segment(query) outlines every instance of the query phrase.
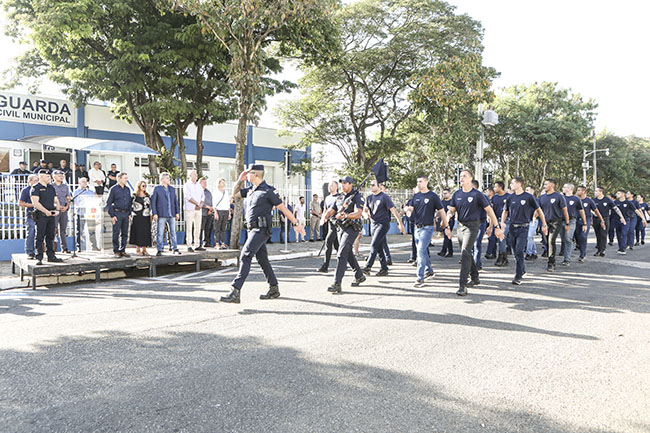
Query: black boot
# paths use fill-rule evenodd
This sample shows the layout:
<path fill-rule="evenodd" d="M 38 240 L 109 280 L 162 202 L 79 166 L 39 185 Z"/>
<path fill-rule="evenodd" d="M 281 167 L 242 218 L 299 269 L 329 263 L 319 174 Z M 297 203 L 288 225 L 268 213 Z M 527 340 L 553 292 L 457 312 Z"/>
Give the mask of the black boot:
<path fill-rule="evenodd" d="M 239 304 L 240 302 L 240 290 L 236 289 L 233 288 L 232 292 L 226 297 L 221 297 L 220 300 L 222 302 L 231 303 L 235 303 Z"/>
<path fill-rule="evenodd" d="M 362 275 L 360 278 L 354 280 L 351 284 L 352 287 L 357 287 L 362 283 L 366 281 L 366 277 Z"/>
<path fill-rule="evenodd" d="M 327 291 L 334 293 L 340 293 L 342 289 L 341 284 L 342 283 L 334 283 L 332 286 L 328 287 Z"/>
<path fill-rule="evenodd" d="M 275 286 L 270 286 L 270 287 L 267 293 L 263 295 L 260 295 L 260 299 L 265 300 L 278 298 L 280 295 L 279 289 L 277 285 L 273 285 Z"/>
<path fill-rule="evenodd" d="M 499 252 L 498 257 L 495 263 L 495 266 L 500 267 L 506 266 L 505 263 L 505 253 L 500 253 Z"/>

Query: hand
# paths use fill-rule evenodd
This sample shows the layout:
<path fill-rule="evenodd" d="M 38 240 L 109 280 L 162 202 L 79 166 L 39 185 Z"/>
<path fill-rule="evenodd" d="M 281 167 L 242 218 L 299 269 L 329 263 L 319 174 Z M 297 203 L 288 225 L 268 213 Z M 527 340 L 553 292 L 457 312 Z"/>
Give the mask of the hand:
<path fill-rule="evenodd" d="M 404 225 L 400 222 L 398 224 L 398 228 L 402 235 L 403 234 L 404 236 L 405 232 L 405 228 Z"/>
<path fill-rule="evenodd" d="M 620 219 L 621 224 L 626 225 L 626 221 L 622 216 Z"/>
<path fill-rule="evenodd" d="M 647 226 L 647 222 L 643 220 L 642 219 L 642 224 L 644 228 Z"/>
<path fill-rule="evenodd" d="M 543 224 L 542 227 L 542 233 L 546 236 L 548 236 L 548 228 L 547 224 Z"/>
<path fill-rule="evenodd" d="M 445 235 L 450 239 L 452 238 L 452 232 L 450 227 L 448 226 L 447 226 L 444 231 Z"/>
<path fill-rule="evenodd" d="M 570 226 L 567 224 L 565 224 L 564 229 L 565 227 L 565 232 L 567 232 L 568 234 Z"/>
<path fill-rule="evenodd" d="M 306 236 L 306 232 L 304 226 L 300 224 L 299 224 L 295 226 L 294 227 L 295 232 L 304 236 Z"/>
<path fill-rule="evenodd" d="M 158 215 L 156 214 L 154 215 L 153 216 L 153 221 L 157 222 L 158 220 Z"/>
<path fill-rule="evenodd" d="M 601 220 L 601 227 L 603 230 L 606 229 L 606 225 L 604 221 Z"/>
<path fill-rule="evenodd" d="M 347 216 L 344 212 L 340 212 L 342 213 L 337 214 L 336 219 L 341 220 L 341 219 L 345 219 Z"/>
<path fill-rule="evenodd" d="M 489 226 L 488 227 L 486 231 L 486 236 L 489 238 L 492 234 L 492 227 L 491 225 Z"/>
<path fill-rule="evenodd" d="M 497 227 L 495 230 L 495 233 L 497 237 L 499 240 L 503 240 L 505 236 L 504 235 L 503 230 L 501 228 Z"/>
<path fill-rule="evenodd" d="M 219 220 L 218 212 L 214 212 L 214 218 L 215 220 Z"/>
<path fill-rule="evenodd" d="M 179 220 L 180 219 L 179 214 L 176 214 L 175 217 L 176 220 Z"/>
<path fill-rule="evenodd" d="M 247 171 L 243 171 L 239 176 L 238 180 L 241 181 L 243 181 L 247 180 Z"/>
<path fill-rule="evenodd" d="M 59 211 L 55 210 L 53 211 L 52 212 L 52 216 L 57 216 L 61 213 Z"/>
<path fill-rule="evenodd" d="M 582 230 L 585 234 L 586 233 L 588 228 L 588 227 L 587 225 L 583 225 Z"/>
<path fill-rule="evenodd" d="M 116 224 L 117 219 L 116 217 L 112 217 L 111 220 L 113 225 Z"/>
<path fill-rule="evenodd" d="M 201 210 L 201 207 L 197 205 L 195 205 L 195 210 Z"/>
<path fill-rule="evenodd" d="M 132 220 L 132 215 L 129 215 L 129 222 L 133 221 Z"/>

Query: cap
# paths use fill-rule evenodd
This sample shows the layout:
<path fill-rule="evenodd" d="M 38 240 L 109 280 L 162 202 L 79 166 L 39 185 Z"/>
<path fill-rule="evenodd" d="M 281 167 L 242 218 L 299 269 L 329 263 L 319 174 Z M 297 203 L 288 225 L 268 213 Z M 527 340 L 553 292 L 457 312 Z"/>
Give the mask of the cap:
<path fill-rule="evenodd" d="M 42 159 L 38 162 L 43 163 L 47 163 L 47 161 L 43 159 Z"/>
<path fill-rule="evenodd" d="M 39 174 L 51 174 L 51 171 L 48 169 L 43 168 L 38 171 Z"/>
<path fill-rule="evenodd" d="M 260 171 L 264 171 L 264 165 L 260 164 L 254 164 L 250 166 L 249 167 L 249 171 L 252 170 Z"/>
<path fill-rule="evenodd" d="M 19 164 L 20 165 L 26 165 L 28 164 L 24 161 L 20 161 Z"/>
<path fill-rule="evenodd" d="M 52 174 L 54 175 L 63 174 L 64 174 L 64 172 L 60 170 L 54 170 Z"/>
<path fill-rule="evenodd" d="M 353 178 L 349 176 L 345 176 L 338 181 L 341 183 L 345 183 L 354 184 L 355 182 Z"/>

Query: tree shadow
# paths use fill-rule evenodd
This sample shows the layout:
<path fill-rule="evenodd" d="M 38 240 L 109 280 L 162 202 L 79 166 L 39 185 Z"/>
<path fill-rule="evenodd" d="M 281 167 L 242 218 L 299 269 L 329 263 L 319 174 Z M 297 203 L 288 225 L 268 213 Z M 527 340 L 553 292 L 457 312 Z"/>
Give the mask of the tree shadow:
<path fill-rule="evenodd" d="M 454 396 L 439 385 L 391 370 L 353 362 L 324 363 L 312 360 L 293 348 L 269 345 L 257 338 L 232 338 L 213 334 L 189 332 L 147 337 L 113 332 L 91 336 L 64 338 L 23 351 L 2 349 L 0 355 L 7 372 L 0 383 L 0 418 L 5 432 L 77 431 L 110 432 L 116 431 L 199 432 L 462 432 L 607 432 L 603 430 L 584 429 L 540 415 L 537 409 L 528 410 L 513 402 L 506 408 L 502 402 L 493 405 Z"/>

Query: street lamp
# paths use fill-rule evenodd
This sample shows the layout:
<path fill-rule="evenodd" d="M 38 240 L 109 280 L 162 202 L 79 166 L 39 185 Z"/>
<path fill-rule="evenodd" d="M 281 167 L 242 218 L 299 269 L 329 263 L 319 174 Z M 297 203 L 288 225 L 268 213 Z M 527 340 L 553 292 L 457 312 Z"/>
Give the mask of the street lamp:
<path fill-rule="evenodd" d="M 478 111 L 479 119 L 481 119 L 480 138 L 478 144 L 477 142 L 475 172 L 475 177 L 479 182 L 483 182 L 483 162 L 484 138 L 485 127 L 494 126 L 499 123 L 498 114 L 492 110 L 483 110 L 482 104 L 479 104 Z M 484 188 L 484 185 L 480 186 Z"/>
<path fill-rule="evenodd" d="M 610 155 L 609 148 L 603 149 L 596 149 L 596 141 L 595 130 L 592 136 L 593 140 L 593 150 L 588 152 L 583 148 L 583 161 L 582 165 L 583 171 L 583 185 L 587 186 L 586 185 L 586 172 L 589 167 L 589 163 L 587 161 L 587 156 L 593 155 L 593 180 L 594 194 L 597 187 L 597 157 L 596 159 L 597 152 L 605 152 L 606 157 Z"/>

